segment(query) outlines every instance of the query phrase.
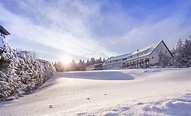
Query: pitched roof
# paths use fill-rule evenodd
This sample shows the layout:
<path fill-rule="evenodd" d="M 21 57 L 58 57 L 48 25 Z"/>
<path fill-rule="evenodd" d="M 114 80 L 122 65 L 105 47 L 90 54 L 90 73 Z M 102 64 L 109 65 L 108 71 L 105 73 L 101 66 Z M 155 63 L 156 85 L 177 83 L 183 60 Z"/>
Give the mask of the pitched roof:
<path fill-rule="evenodd" d="M 142 55 L 137 56 L 140 57 L 148 55 L 151 53 L 152 53 L 152 51 L 160 44 L 158 43 L 163 42 L 161 41 L 156 43 L 154 43 L 152 44 L 143 48 L 137 50 L 137 51 L 123 55 L 112 57 L 108 58 L 107 61 L 111 61 L 121 59 L 126 58 L 133 55 L 143 52 L 146 52 Z"/>
<path fill-rule="evenodd" d="M 1 24 L 0 27 L 0 33 L 4 34 L 5 35 L 10 35 L 10 34 Z"/>

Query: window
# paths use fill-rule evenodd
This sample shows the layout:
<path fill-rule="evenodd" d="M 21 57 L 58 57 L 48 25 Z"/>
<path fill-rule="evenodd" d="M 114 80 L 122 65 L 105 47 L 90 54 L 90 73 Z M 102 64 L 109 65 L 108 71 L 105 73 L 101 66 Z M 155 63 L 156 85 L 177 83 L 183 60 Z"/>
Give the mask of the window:
<path fill-rule="evenodd" d="M 154 57 L 151 58 L 154 59 Z"/>
<path fill-rule="evenodd" d="M 122 60 L 127 60 L 127 58 L 123 58 Z"/>

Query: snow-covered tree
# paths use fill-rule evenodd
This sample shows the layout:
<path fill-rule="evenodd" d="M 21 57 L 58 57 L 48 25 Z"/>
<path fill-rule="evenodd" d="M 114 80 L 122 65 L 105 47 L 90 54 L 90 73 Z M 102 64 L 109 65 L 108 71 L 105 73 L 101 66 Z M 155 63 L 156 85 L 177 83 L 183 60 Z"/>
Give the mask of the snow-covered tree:
<path fill-rule="evenodd" d="M 94 63 L 96 62 L 95 58 L 91 58 L 90 61 L 90 65 L 96 64 Z"/>
<path fill-rule="evenodd" d="M 190 67 L 191 65 L 191 40 L 190 39 L 186 39 L 183 47 L 183 54 L 182 52 L 183 56 L 183 57 L 185 64 L 186 67 Z"/>
<path fill-rule="evenodd" d="M 186 42 L 184 42 L 180 39 L 178 42 L 176 46 L 176 50 L 174 52 L 174 56 L 175 62 L 174 64 L 179 67 L 190 67 L 191 65 L 191 36 L 189 36 L 189 38 L 184 41 Z"/>
<path fill-rule="evenodd" d="M 65 66 L 63 62 L 59 61 L 57 62 L 56 63 L 55 61 L 54 66 L 57 72 L 64 72 L 65 70 Z"/>
<path fill-rule="evenodd" d="M 49 79 L 51 75 L 55 72 L 55 70 L 51 63 L 45 60 L 35 59 L 34 57 L 30 52 L 26 51 L 19 51 L 11 48 L 4 38 L 3 39 L 0 35 L 0 101 L 3 100 L 10 100 L 18 97 L 23 95 L 24 94 L 28 94 L 40 86 L 47 80 Z"/>

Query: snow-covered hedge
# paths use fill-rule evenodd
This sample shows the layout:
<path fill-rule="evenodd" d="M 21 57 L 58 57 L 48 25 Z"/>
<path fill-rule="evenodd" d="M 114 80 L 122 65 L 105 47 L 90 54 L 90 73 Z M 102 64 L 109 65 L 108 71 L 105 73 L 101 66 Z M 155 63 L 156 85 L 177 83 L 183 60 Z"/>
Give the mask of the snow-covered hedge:
<path fill-rule="evenodd" d="M 9 44 L 5 41 L 5 39 L 0 36 L 0 101 L 6 100 L 10 100 L 16 98 L 25 94 L 28 94 L 32 92 L 32 90 L 36 89 L 49 79 L 51 76 L 55 71 L 55 69 L 50 62 L 44 60 L 36 59 L 30 54 L 30 52 L 25 51 L 21 51 L 15 50 L 10 48 Z"/>

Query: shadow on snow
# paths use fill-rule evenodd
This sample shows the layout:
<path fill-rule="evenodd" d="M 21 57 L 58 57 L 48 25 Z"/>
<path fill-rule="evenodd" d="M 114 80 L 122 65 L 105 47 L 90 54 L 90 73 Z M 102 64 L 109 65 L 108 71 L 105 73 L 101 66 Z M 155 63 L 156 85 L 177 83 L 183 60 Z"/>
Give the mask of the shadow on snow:
<path fill-rule="evenodd" d="M 91 71 L 93 72 L 74 72 L 56 73 L 55 76 L 69 78 L 78 78 L 85 79 L 100 80 L 132 80 L 135 78 L 131 76 L 131 75 L 124 73 L 116 71 L 117 72 L 108 72 L 110 71 L 106 72 L 108 71 L 101 72 L 95 71 L 96 72 Z"/>

